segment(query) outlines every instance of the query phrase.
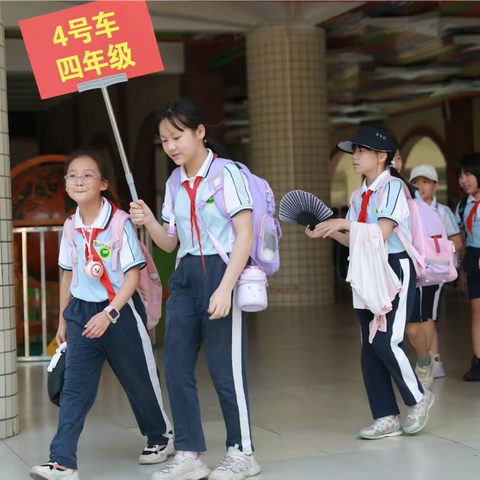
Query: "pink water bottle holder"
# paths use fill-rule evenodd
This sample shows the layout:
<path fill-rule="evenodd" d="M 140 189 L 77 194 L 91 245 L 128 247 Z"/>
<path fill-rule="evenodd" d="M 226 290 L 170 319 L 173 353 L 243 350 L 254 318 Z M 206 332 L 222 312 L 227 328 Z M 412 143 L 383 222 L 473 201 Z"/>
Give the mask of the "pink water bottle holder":
<path fill-rule="evenodd" d="M 267 287 L 268 285 L 266 275 L 259 267 L 251 266 L 247 266 L 241 274 L 237 283 L 237 304 L 242 311 L 249 312 L 257 312 L 265 310 L 268 306 Z"/>

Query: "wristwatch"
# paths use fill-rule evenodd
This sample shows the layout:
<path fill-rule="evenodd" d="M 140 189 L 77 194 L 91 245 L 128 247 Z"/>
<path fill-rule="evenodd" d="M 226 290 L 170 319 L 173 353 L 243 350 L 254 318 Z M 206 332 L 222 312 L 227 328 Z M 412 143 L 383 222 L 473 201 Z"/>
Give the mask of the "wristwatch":
<path fill-rule="evenodd" d="M 113 307 L 114 306 L 108 305 L 104 310 L 111 323 L 115 324 L 120 316 L 120 314 L 118 310 Z"/>

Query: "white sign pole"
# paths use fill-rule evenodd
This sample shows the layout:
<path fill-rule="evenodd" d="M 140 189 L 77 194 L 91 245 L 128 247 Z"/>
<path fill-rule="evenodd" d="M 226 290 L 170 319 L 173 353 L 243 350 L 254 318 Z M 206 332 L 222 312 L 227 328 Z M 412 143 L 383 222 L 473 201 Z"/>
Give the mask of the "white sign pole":
<path fill-rule="evenodd" d="M 137 203 L 138 197 L 133 176 L 131 172 L 118 127 L 108 92 L 107 87 L 114 84 L 125 82 L 128 80 L 126 74 L 121 74 L 78 84 L 78 88 L 79 92 L 96 89 L 101 89 L 102 93 L 117 145 L 124 170 L 126 179 L 133 201 Z"/>

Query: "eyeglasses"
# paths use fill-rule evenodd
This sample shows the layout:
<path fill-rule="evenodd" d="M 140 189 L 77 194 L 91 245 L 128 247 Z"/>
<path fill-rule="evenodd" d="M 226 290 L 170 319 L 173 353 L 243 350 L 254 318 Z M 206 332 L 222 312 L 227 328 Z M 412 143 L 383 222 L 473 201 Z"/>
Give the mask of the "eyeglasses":
<path fill-rule="evenodd" d="M 94 183 L 96 179 L 100 179 L 104 178 L 101 176 L 97 176 L 92 174 L 78 175 L 72 173 L 63 177 L 68 185 L 74 185 L 78 183 L 79 181 L 85 185 L 89 185 Z"/>

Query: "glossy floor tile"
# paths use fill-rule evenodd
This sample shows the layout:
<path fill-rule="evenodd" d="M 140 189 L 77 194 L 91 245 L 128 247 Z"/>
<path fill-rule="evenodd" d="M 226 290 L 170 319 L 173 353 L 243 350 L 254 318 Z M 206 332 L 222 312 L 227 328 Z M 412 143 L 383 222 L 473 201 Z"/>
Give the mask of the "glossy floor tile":
<path fill-rule="evenodd" d="M 439 326 L 440 340 L 447 377 L 436 381 L 432 389 L 437 398 L 427 428 L 420 435 L 369 442 L 356 439 L 356 430 L 372 422 L 362 380 L 359 362 L 360 351 L 359 328 L 348 299 L 329 309 L 270 309 L 266 312 L 249 318 L 249 363 L 248 370 L 253 436 L 257 457 L 263 468 L 258 480 L 471 480 L 480 478 L 480 384 L 467 384 L 460 378 L 470 365 L 469 309 L 460 293 L 450 290 L 443 301 Z M 97 400 L 88 418 L 80 441 L 78 454 L 81 480 L 119 480 L 148 479 L 157 467 L 141 467 L 136 462 L 145 442 L 141 436 L 127 399 L 112 371 L 105 367 Z M 0 480 L 27 480 L 29 467 L 48 460 L 49 444 L 56 430 L 58 410 L 48 400 L 46 389 L 46 364 L 19 364 L 20 409 L 22 430 L 19 436 L 0 442 Z M 197 370 L 199 395 L 208 450 L 203 458 L 213 467 L 225 453 L 225 430 L 216 393 L 210 381 L 203 353 L 201 353 Z M 168 397 L 165 392 L 164 401 L 169 411 Z M 399 400 L 402 412 L 406 410 Z"/>
<path fill-rule="evenodd" d="M 29 465 L 4 443 L 0 441 L 0 480 L 20 479 L 29 478 L 28 473 L 30 468 Z"/>

